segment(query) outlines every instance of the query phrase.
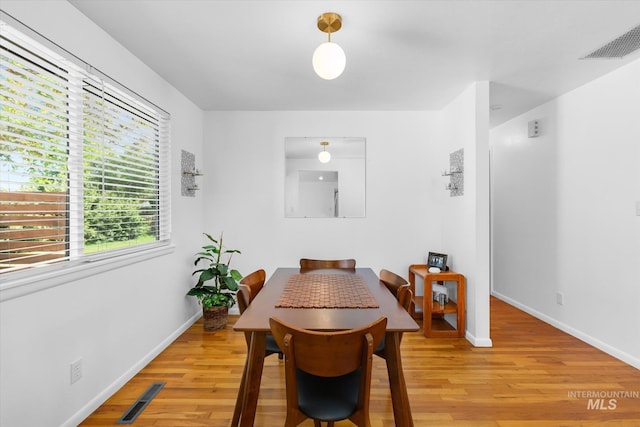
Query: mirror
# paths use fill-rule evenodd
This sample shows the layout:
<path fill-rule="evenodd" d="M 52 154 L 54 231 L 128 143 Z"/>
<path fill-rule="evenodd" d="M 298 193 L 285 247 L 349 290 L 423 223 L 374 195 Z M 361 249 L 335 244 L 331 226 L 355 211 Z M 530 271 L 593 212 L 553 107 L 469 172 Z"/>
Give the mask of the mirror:
<path fill-rule="evenodd" d="M 285 217 L 327 218 L 332 217 L 365 217 L 365 168 L 366 160 L 365 137 L 286 137 L 285 142 Z M 319 152 L 329 152 L 330 159 L 325 164 L 319 160 Z"/>

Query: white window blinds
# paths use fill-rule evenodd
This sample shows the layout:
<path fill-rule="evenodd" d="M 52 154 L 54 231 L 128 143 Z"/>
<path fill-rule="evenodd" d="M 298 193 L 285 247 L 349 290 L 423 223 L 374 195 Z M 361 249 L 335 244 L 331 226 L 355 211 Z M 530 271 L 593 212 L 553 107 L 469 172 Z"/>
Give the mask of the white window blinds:
<path fill-rule="evenodd" d="M 86 71 L 83 67 L 25 36 L 2 22 L 0 41 L 0 274 L 66 261 L 81 260 L 86 257 L 110 256 L 124 251 L 139 250 L 167 243 L 170 237 L 169 156 L 169 117 L 152 105 L 142 101 L 103 76 Z"/>

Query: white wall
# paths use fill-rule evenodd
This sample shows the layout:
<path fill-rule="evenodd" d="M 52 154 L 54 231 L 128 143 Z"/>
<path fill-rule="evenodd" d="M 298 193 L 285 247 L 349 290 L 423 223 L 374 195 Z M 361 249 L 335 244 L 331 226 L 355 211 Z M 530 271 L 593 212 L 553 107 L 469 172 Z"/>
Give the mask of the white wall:
<path fill-rule="evenodd" d="M 216 234 L 223 230 L 229 247 L 242 250 L 242 254 L 234 258 L 233 264 L 244 274 L 263 267 L 269 275 L 279 266 L 297 266 L 299 258 L 356 258 L 358 266 L 371 267 L 376 271 L 384 267 L 407 278 L 408 266 L 413 263 L 423 263 L 430 248 L 441 247 L 441 209 L 439 203 L 443 192 L 439 169 L 442 164 L 440 156 L 440 114 L 435 112 L 207 112 L 205 118 L 205 230 Z M 366 218 L 284 218 L 284 140 L 286 136 L 329 135 L 366 138 Z"/>
<path fill-rule="evenodd" d="M 203 220 L 203 195 L 188 199 L 180 196 L 180 150 L 185 149 L 196 154 L 198 166 L 202 160 L 202 142 L 203 116 L 200 110 L 65 1 L 22 1 L 2 0 L 2 9 L 171 113 L 172 117 L 172 230 L 174 250 L 170 253 L 127 266 L 95 266 L 107 270 L 79 280 L 76 274 L 67 282 L 49 289 L 10 299 L 4 291 L 0 295 L 0 425 L 16 427 L 76 425 L 192 322 L 199 312 L 197 305 L 184 295 L 192 284 L 191 275 L 192 256 L 200 246 Z M 83 379 L 70 386 L 70 363 L 80 357 L 83 361 Z M 45 281 L 37 285 L 48 286 Z"/>
<path fill-rule="evenodd" d="M 640 197 L 640 59 L 491 130 L 493 213 L 493 293 L 500 297 L 625 361 L 640 368 L 640 217 L 636 211 Z M 540 120 L 542 135 L 536 138 L 527 138 L 527 122 L 534 119 Z M 564 305 L 556 304 L 556 292 L 564 294 Z"/>
<path fill-rule="evenodd" d="M 489 117 L 489 82 L 478 82 L 473 84 L 442 110 L 443 129 L 442 136 L 443 153 L 438 157 L 440 170 L 449 169 L 449 154 L 460 149 L 464 149 L 464 195 L 451 197 L 449 191 L 445 191 L 445 186 L 450 180 L 442 176 L 437 187 L 442 196 L 442 249 L 433 251 L 449 254 L 448 263 L 451 269 L 465 275 L 467 299 L 466 322 L 466 338 L 476 346 L 491 346 L 489 315 L 489 292 L 490 288 L 489 265 L 490 246 L 489 237 Z"/>

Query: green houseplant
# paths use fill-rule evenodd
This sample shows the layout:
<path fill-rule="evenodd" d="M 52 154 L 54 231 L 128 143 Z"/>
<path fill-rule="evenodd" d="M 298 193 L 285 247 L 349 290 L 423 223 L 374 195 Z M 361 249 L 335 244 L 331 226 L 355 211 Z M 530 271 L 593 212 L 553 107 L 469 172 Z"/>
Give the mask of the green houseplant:
<path fill-rule="evenodd" d="M 238 271 L 229 267 L 231 259 L 234 253 L 241 253 L 237 249 L 226 249 L 223 245 L 223 240 L 222 236 L 217 240 L 207 233 L 203 233 L 212 243 L 201 247 L 202 251 L 197 253 L 194 263 L 196 267 L 203 261 L 204 266 L 194 271 L 193 275 L 199 274 L 197 284 L 188 291 L 187 295 L 196 297 L 203 308 L 204 326 L 205 330 L 216 330 L 224 328 L 227 322 L 228 309 L 235 304 L 234 296 L 238 288 L 238 283 L 243 277 Z"/>

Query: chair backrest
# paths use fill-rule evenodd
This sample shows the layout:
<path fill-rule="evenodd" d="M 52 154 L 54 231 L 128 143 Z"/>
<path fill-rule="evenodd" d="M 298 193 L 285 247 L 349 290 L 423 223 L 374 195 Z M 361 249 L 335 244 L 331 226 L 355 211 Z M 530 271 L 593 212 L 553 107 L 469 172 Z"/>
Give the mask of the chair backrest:
<path fill-rule="evenodd" d="M 410 289 L 408 282 L 400 276 L 394 273 L 384 269 L 382 269 L 379 274 L 380 280 L 396 298 L 403 307 L 408 311 L 410 307 L 411 301 L 413 295 Z"/>
<path fill-rule="evenodd" d="M 356 259 L 325 260 L 321 260 L 302 258 L 300 260 L 300 268 L 303 269 L 355 269 L 356 265 Z"/>
<path fill-rule="evenodd" d="M 248 287 L 243 285 L 240 285 L 236 294 L 236 297 L 240 313 L 243 314 L 248 307 L 250 303 L 250 291 Z"/>
<path fill-rule="evenodd" d="M 265 271 L 263 269 L 259 269 L 241 279 L 239 289 L 237 293 L 237 301 L 241 315 L 260 291 L 265 283 L 266 275 Z"/>
<path fill-rule="evenodd" d="M 409 285 L 404 285 L 399 288 L 396 296 L 398 301 L 403 307 L 406 311 L 410 311 L 411 302 L 413 297 L 413 293 L 411 290 Z"/>
<path fill-rule="evenodd" d="M 381 282 L 387 287 L 394 296 L 397 296 L 398 289 L 402 286 L 408 285 L 408 283 L 405 279 L 398 275 L 388 270 L 382 269 L 379 273 L 379 277 Z"/>
<path fill-rule="evenodd" d="M 336 377 L 352 372 L 358 368 L 370 363 L 367 358 L 371 356 L 384 335 L 387 321 L 386 317 L 382 317 L 367 325 L 355 329 L 339 331 L 325 332 L 307 330 L 296 327 L 277 318 L 270 318 L 270 325 L 273 336 L 285 355 L 285 362 L 312 375 L 328 377 Z"/>

